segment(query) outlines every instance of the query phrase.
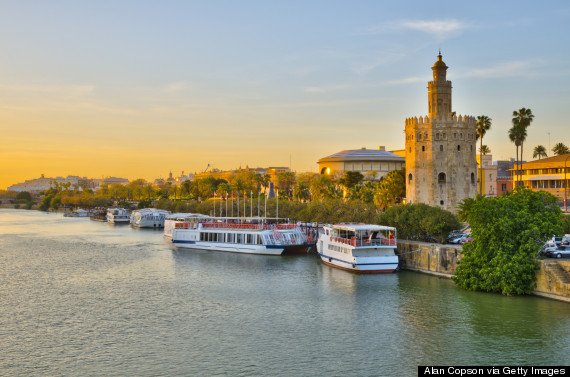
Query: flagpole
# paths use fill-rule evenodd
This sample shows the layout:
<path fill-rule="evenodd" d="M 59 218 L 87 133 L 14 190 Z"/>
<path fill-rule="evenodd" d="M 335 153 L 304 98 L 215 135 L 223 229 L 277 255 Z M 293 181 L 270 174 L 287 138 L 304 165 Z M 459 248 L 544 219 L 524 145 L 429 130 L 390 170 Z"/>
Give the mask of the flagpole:
<path fill-rule="evenodd" d="M 233 196 L 234 194 L 232 190 L 231 201 L 231 216 L 232 218 L 234 213 L 233 208 Z"/>
<path fill-rule="evenodd" d="M 278 200 L 279 196 L 278 193 L 279 193 L 277 188 L 277 196 L 276 194 L 277 198 L 276 213 L 276 217 L 278 223 Z"/>
<path fill-rule="evenodd" d="M 213 214 L 214 212 L 214 218 L 216 215 L 216 204 L 215 206 L 216 202 L 216 192 L 214 192 L 214 209 Z"/>
<path fill-rule="evenodd" d="M 260 216 L 260 190 L 258 190 L 258 219 Z"/>
<path fill-rule="evenodd" d="M 250 217 L 253 217 L 252 213 L 253 207 L 253 194 L 251 189 L 250 194 Z"/>
<path fill-rule="evenodd" d="M 225 200 L 226 208 L 225 214 L 226 216 L 226 223 L 227 221 L 228 213 L 227 209 L 228 199 L 227 201 L 228 197 L 228 193 L 226 191 L 226 196 Z"/>
<path fill-rule="evenodd" d="M 240 208 L 239 204 L 240 206 L 239 199 L 239 189 L 237 192 L 237 215 L 238 219 L 240 217 L 239 212 Z"/>
<path fill-rule="evenodd" d="M 244 189 L 244 205 L 243 216 L 245 219 L 246 215 L 246 192 Z"/>

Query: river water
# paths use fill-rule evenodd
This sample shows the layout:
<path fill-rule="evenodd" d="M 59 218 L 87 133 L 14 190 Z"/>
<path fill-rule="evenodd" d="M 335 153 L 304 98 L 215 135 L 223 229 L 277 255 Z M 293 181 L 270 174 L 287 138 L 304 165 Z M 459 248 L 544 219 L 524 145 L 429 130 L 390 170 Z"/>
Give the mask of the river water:
<path fill-rule="evenodd" d="M 61 375 L 104 376 L 124 375 L 137 376 L 415 376 L 419 365 L 562 365 L 570 360 L 570 304 L 536 297 L 504 297 L 499 295 L 469 292 L 456 288 L 450 280 L 406 271 L 383 275 L 358 275 L 324 266 L 315 255 L 276 257 L 175 249 L 163 238 L 161 231 L 143 230 L 35 211 L 2 209 L 0 213 L 0 376 L 57 376 Z"/>

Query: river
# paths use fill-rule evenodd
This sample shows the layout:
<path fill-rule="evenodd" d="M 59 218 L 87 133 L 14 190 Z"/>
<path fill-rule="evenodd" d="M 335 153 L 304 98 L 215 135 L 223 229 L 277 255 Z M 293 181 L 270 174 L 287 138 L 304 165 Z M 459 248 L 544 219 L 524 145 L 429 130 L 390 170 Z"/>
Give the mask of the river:
<path fill-rule="evenodd" d="M 418 365 L 566 365 L 570 354 L 570 304 L 532 296 L 514 297 L 464 291 L 455 287 L 451 280 L 405 271 L 381 275 L 358 275 L 324 266 L 315 255 L 276 257 L 175 249 L 164 239 L 160 231 L 137 229 L 36 211 L 1 209 L 0 217 L 0 375 L 27 376 L 65 375 L 104 376 L 416 376 Z"/>

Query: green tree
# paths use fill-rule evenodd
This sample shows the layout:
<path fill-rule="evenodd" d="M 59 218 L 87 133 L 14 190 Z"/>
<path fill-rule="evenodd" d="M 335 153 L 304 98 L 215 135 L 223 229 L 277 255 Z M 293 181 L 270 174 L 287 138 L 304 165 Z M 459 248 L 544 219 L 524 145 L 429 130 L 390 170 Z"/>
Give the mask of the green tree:
<path fill-rule="evenodd" d="M 471 205 L 467 214 L 467 220 L 470 225 L 473 241 L 464 245 L 463 250 L 464 256 L 461 260 L 453 278 L 458 286 L 467 289 L 508 294 L 530 294 L 533 290 L 538 269 L 537 254 L 546 239 L 561 232 L 560 216 L 561 212 L 558 206 L 556 197 L 543 191 L 533 191 L 523 187 L 517 187 L 511 193 L 496 197 L 487 197 L 481 198 Z"/>
<path fill-rule="evenodd" d="M 519 148 L 523 142 L 526 138 L 527 134 L 526 128 L 519 124 L 520 123 L 513 118 L 513 127 L 508 131 L 509 139 L 515 144 L 516 148 L 516 163 L 515 172 L 516 176 L 515 181 L 515 186 L 519 186 L 519 174 L 520 170 L 519 155 Z"/>
<path fill-rule="evenodd" d="M 316 200 L 319 201 L 323 200 L 327 198 L 327 194 L 330 190 L 330 187 L 334 185 L 330 178 L 326 175 L 317 175 L 310 183 L 311 196 L 312 200 Z"/>
<path fill-rule="evenodd" d="M 295 173 L 291 172 L 280 172 L 276 174 L 277 181 L 277 185 L 276 183 L 277 188 L 281 191 L 281 193 L 290 198 L 292 197 L 292 191 L 296 181 Z"/>
<path fill-rule="evenodd" d="M 374 203 L 383 210 L 397 203 L 401 203 L 401 199 L 405 196 L 406 187 L 405 178 L 405 168 L 402 169 L 391 171 L 381 180 L 377 183 L 377 187 L 374 196 Z"/>
<path fill-rule="evenodd" d="M 491 127 L 491 119 L 487 116 L 483 115 L 481 116 L 477 116 L 476 125 L 476 135 L 477 139 L 480 139 L 480 151 L 484 150 L 483 149 L 483 138 L 486 133 Z M 480 166 L 480 188 L 479 192 L 482 193 L 483 188 L 482 187 L 482 173 L 483 169 Z"/>
<path fill-rule="evenodd" d="M 415 203 L 411 204 L 392 206 L 378 216 L 377 222 L 382 225 L 397 227 L 398 238 L 405 239 L 423 241 L 430 237 L 434 238 L 439 242 L 443 243 L 448 236 L 449 232 L 460 227 L 460 223 L 454 214 L 439 207 L 432 207 L 426 204 L 420 203 Z"/>
<path fill-rule="evenodd" d="M 537 145 L 534 149 L 533 153 L 533 157 L 535 160 L 538 156 L 539 159 L 548 157 L 546 152 L 546 148 L 545 147 L 541 145 Z"/>
<path fill-rule="evenodd" d="M 23 192 L 18 192 L 16 196 L 16 200 L 31 201 L 32 201 L 32 197 L 30 193 L 26 191 L 21 191 Z"/>
<path fill-rule="evenodd" d="M 491 153 L 491 152 L 490 148 L 486 145 L 481 145 L 480 150 L 479 148 L 479 153 L 482 155 L 487 155 Z"/>
<path fill-rule="evenodd" d="M 554 155 L 561 155 L 565 154 L 570 153 L 570 149 L 564 144 L 565 143 L 559 142 L 552 148 L 552 153 L 553 151 Z"/>
<path fill-rule="evenodd" d="M 363 181 L 364 177 L 360 172 L 354 171 L 346 171 L 339 180 L 339 183 L 343 186 L 348 190 L 359 184 Z"/>
<path fill-rule="evenodd" d="M 512 120 L 514 125 L 515 122 L 520 125 L 526 129 L 530 126 L 534 118 L 531 109 L 522 108 L 517 111 L 513 111 L 513 118 Z M 524 161 L 523 152 L 523 145 L 526 138 L 526 133 L 525 136 L 521 141 L 521 162 Z"/>

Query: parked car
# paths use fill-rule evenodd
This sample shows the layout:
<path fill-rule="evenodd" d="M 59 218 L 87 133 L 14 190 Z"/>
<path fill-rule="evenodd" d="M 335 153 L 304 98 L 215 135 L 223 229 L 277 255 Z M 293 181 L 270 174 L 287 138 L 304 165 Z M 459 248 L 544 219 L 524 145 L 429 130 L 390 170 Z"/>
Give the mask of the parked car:
<path fill-rule="evenodd" d="M 547 242 L 553 242 L 557 246 L 561 246 L 562 241 L 562 237 L 560 236 L 554 236 Z"/>
<path fill-rule="evenodd" d="M 464 234 L 459 234 L 461 235 L 456 235 L 448 240 L 449 243 L 454 244 L 459 244 L 461 239 L 466 235 Z"/>
<path fill-rule="evenodd" d="M 471 234 L 464 234 L 459 237 L 451 240 L 450 239 L 450 243 L 456 244 L 460 244 L 464 243 L 464 239 L 472 237 L 471 236 Z"/>
<path fill-rule="evenodd" d="M 570 245 L 570 234 L 566 234 L 562 237 L 561 244 L 562 245 Z"/>
<path fill-rule="evenodd" d="M 554 258 L 562 258 L 562 257 L 566 258 L 570 258 L 570 246 L 559 246 L 558 248 L 551 250 L 546 251 L 546 255 L 549 257 Z"/>
<path fill-rule="evenodd" d="M 462 244 L 471 242 L 473 241 L 473 237 L 472 239 L 471 235 L 467 235 L 461 239 L 461 242 Z"/>

